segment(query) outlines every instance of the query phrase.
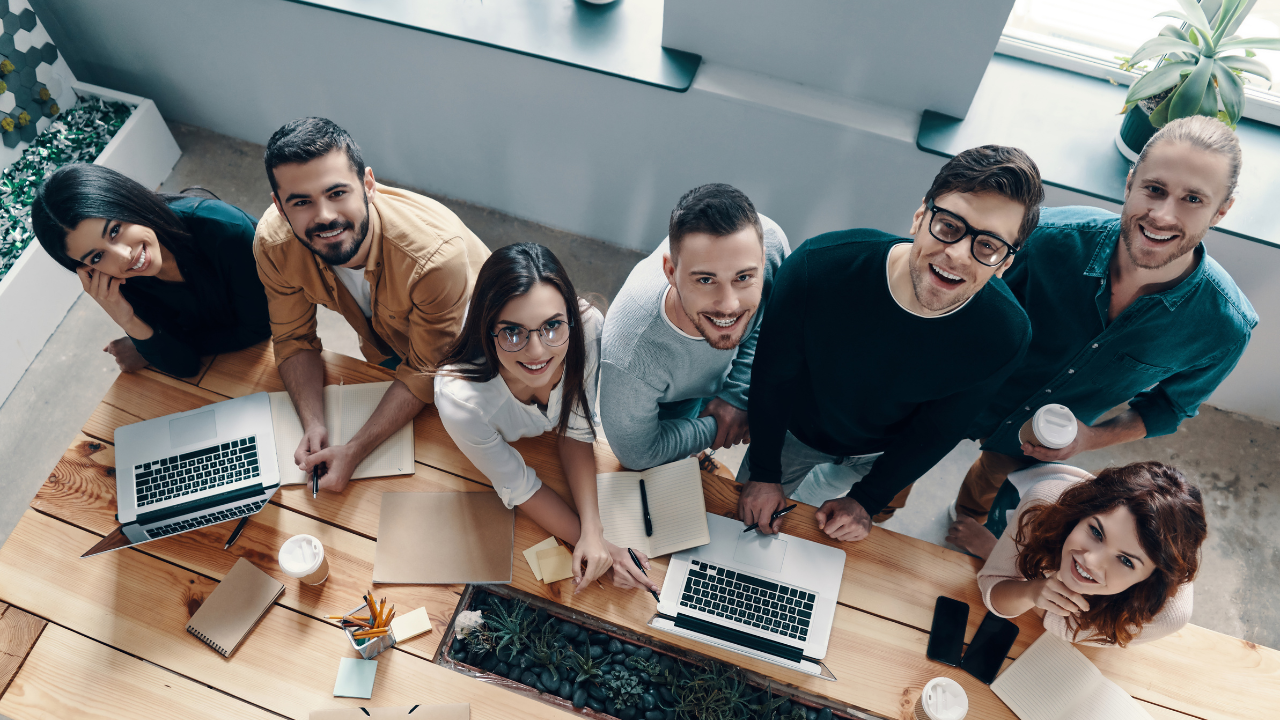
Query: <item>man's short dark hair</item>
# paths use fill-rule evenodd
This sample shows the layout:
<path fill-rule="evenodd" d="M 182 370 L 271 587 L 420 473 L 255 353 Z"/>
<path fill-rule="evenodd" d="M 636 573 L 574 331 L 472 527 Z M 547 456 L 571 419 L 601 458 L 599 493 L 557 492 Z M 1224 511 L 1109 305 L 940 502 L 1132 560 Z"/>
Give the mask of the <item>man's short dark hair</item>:
<path fill-rule="evenodd" d="M 1040 207 L 1044 200 L 1044 190 L 1037 165 L 1024 151 L 1013 147 L 994 145 L 985 145 L 963 151 L 947 162 L 935 177 L 924 200 L 931 201 L 952 192 L 972 194 L 997 193 L 1026 207 L 1017 238 L 1012 241 L 1018 248 L 1038 225 Z"/>
<path fill-rule="evenodd" d="M 306 117 L 290 121 L 274 132 L 268 142 L 264 158 L 266 170 L 273 194 L 279 190 L 273 170 L 280 165 L 294 163 L 303 164 L 324 156 L 338 148 L 344 148 L 353 171 L 359 179 L 363 179 L 365 165 L 358 146 L 347 131 L 326 118 Z"/>
<path fill-rule="evenodd" d="M 719 237 L 730 235 L 749 225 L 755 228 L 757 234 L 763 244 L 763 229 L 757 212 L 749 198 L 738 189 L 723 183 L 712 183 L 699 186 L 687 192 L 680 198 L 671 214 L 669 222 L 669 250 L 673 259 L 683 238 L 692 233 L 704 233 Z"/>

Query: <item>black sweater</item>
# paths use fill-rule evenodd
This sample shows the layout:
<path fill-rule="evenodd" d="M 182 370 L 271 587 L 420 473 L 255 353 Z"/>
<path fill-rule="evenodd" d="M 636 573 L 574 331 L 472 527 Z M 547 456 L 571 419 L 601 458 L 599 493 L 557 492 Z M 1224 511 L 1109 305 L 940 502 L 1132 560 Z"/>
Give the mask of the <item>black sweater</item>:
<path fill-rule="evenodd" d="M 750 386 L 751 481 L 780 482 L 781 452 L 787 429 L 809 447 L 831 455 L 846 456 L 883 452 L 865 477 L 848 494 L 873 516 L 953 448 L 1002 382 L 1020 362 L 1032 336 L 1028 319 L 1004 283 L 994 278 L 959 310 L 927 319 L 904 310 L 889 292 L 886 265 L 891 246 L 908 241 L 874 230 L 850 230 L 820 235 L 802 244 L 781 266 L 762 323 Z"/>
<path fill-rule="evenodd" d="M 169 205 L 191 234 L 204 257 L 193 264 L 192 259 L 183 261 L 182 271 L 187 282 L 171 283 L 151 277 L 133 278 L 121 289 L 137 316 L 153 328 L 154 334 L 146 340 L 133 339 L 135 346 L 149 363 L 162 371 L 182 377 L 197 374 L 201 356 L 238 350 L 271 337 L 266 296 L 258 275 L 252 249 L 256 223 L 249 215 L 232 205 L 216 200 L 192 197 L 178 199 Z M 198 276 L 208 290 L 199 293 L 191 280 Z"/>

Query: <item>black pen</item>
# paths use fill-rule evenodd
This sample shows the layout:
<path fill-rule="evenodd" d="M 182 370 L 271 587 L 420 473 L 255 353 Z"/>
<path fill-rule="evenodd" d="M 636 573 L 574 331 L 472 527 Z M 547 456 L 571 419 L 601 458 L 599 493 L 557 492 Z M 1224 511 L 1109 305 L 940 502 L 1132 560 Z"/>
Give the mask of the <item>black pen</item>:
<path fill-rule="evenodd" d="M 641 571 L 643 575 L 647 578 L 647 573 L 645 570 L 638 557 L 631 548 L 628 548 L 628 553 L 635 564 Z M 655 601 L 660 602 L 659 594 L 649 589 L 649 593 L 654 597 Z"/>
<path fill-rule="evenodd" d="M 313 499 L 318 498 L 318 487 L 321 470 L 323 463 L 313 466 L 312 473 Z"/>
<path fill-rule="evenodd" d="M 647 499 L 647 495 L 645 487 L 644 480 L 640 478 L 639 485 L 645 530 L 645 535 L 651 537 L 653 534 L 653 527 Z"/>
<path fill-rule="evenodd" d="M 771 524 L 778 519 L 796 508 L 798 504 L 793 504 L 775 512 L 771 516 Z M 754 523 L 744 529 L 743 533 L 745 533 L 758 528 L 758 523 Z"/>
<path fill-rule="evenodd" d="M 224 550 L 229 549 L 234 544 L 249 521 L 249 516 L 245 515 L 239 522 L 229 537 L 224 547 Z"/>

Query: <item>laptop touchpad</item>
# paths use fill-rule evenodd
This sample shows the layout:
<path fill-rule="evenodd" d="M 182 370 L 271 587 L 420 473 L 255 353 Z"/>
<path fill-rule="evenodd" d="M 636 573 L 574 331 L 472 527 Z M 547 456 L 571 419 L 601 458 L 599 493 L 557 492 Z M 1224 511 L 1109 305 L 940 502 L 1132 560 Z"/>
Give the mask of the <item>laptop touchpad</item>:
<path fill-rule="evenodd" d="M 733 557 L 735 562 L 756 567 L 771 572 L 779 572 L 782 567 L 785 554 L 788 543 L 775 535 L 765 535 L 754 532 L 739 535 Z"/>
<path fill-rule="evenodd" d="M 217 437 L 214 409 L 174 419 L 169 422 L 172 447 L 180 447 L 203 441 L 211 440 Z"/>

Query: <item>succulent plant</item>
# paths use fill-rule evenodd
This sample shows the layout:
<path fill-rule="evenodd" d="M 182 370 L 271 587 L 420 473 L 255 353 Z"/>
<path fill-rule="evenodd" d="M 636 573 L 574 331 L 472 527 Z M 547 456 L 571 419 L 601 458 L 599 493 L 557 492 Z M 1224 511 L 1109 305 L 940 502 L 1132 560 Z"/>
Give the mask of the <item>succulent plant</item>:
<path fill-rule="evenodd" d="M 10 60 L 6 59 L 0 62 L 0 75 L 7 75 L 15 71 L 15 65 Z"/>
<path fill-rule="evenodd" d="M 9 117 L 5 117 L 2 119 L 0 119 L 0 128 L 5 132 L 10 132 L 14 130 L 15 126 L 13 119 Z"/>

